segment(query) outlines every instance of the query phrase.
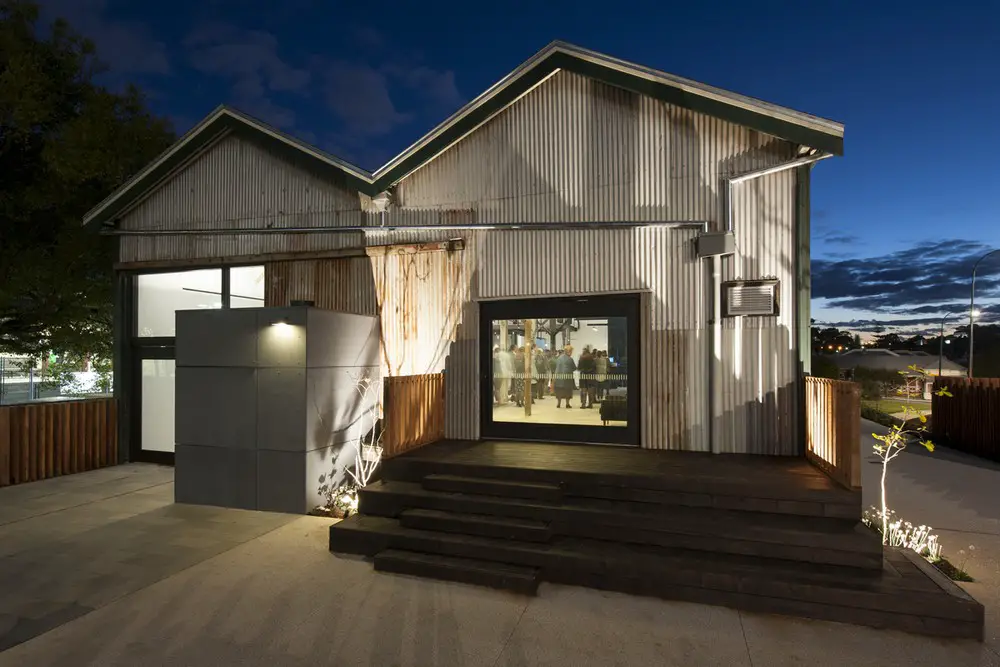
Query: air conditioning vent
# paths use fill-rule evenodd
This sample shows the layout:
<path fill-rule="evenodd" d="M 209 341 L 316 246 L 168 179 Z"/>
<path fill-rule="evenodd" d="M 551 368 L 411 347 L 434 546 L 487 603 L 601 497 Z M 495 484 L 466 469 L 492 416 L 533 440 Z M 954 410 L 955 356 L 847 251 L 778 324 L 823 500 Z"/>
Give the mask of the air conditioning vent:
<path fill-rule="evenodd" d="M 722 283 L 722 313 L 724 317 L 749 316 L 776 316 L 778 312 L 778 280 L 757 280 L 755 281 L 735 281 Z"/>

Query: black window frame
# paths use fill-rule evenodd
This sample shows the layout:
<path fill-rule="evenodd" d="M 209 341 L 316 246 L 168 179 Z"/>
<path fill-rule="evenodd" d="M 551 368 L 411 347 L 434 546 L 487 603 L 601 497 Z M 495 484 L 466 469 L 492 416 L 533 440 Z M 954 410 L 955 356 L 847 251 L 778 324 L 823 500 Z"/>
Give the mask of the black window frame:
<path fill-rule="evenodd" d="M 247 266 L 266 266 L 265 261 L 244 264 L 220 265 L 192 265 L 160 268 L 152 270 L 125 271 L 120 273 L 117 315 L 121 318 L 120 333 L 116 333 L 116 339 L 126 348 L 116 355 L 116 364 L 121 370 L 116 373 L 116 394 L 122 407 L 120 413 L 123 417 L 119 432 L 121 443 L 119 457 L 127 453 L 128 461 L 174 465 L 174 453 L 146 450 L 142 449 L 142 360 L 176 360 L 176 336 L 143 337 L 138 335 L 138 276 L 204 270 L 219 270 L 221 274 L 220 285 L 222 309 L 231 309 L 231 269 Z"/>
<path fill-rule="evenodd" d="M 483 301 L 479 304 L 480 332 L 480 433 L 483 440 L 516 440 L 561 443 L 583 443 L 599 445 L 615 445 L 640 446 L 641 432 L 640 388 L 641 382 L 640 335 L 641 293 L 625 293 L 624 294 Z M 493 339 L 492 322 L 499 320 L 549 318 L 554 317 L 581 319 L 618 317 L 625 318 L 627 330 L 627 423 L 625 427 L 596 425 L 528 424 L 517 422 L 493 422 L 493 381 L 492 358 Z"/>

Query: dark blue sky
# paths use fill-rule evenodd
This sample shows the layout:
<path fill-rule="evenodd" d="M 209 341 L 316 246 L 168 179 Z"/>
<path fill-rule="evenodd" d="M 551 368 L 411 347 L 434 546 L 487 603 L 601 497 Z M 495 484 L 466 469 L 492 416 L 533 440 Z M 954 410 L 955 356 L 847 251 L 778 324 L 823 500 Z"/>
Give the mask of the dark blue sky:
<path fill-rule="evenodd" d="M 835 2 L 687 3 L 527 2 L 477 3 L 364 3 L 327 0 L 174 0 L 168 4 L 138 0 L 42 0 L 47 16 L 60 14 L 93 40 L 110 68 L 109 84 L 134 81 L 148 91 L 153 110 L 172 118 L 182 132 L 221 103 L 231 104 L 371 170 L 381 164 L 555 38 L 693 79 L 843 122 L 846 126 L 846 156 L 817 165 L 813 180 L 815 318 L 830 322 L 877 319 L 891 322 L 934 321 L 942 307 L 967 302 L 970 264 L 985 248 L 1000 247 L 1000 166 L 1000 3 Z M 985 267 L 982 294 L 1000 295 L 1000 253 Z"/>

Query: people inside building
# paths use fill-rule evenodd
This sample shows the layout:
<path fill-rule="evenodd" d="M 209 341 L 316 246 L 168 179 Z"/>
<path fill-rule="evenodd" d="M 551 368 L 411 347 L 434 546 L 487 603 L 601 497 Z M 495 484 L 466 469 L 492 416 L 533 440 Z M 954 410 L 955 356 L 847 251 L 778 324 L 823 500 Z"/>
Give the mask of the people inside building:
<path fill-rule="evenodd" d="M 589 346 L 585 346 L 579 358 L 578 366 L 580 381 L 580 408 L 585 409 L 592 408 L 596 395 L 596 366 L 595 359 Z"/>
<path fill-rule="evenodd" d="M 608 355 L 606 350 L 599 350 L 596 354 L 595 362 L 596 368 L 596 375 L 597 387 L 596 392 L 598 401 L 602 401 L 607 394 L 608 388 Z"/>
<path fill-rule="evenodd" d="M 555 393 L 557 400 L 557 408 L 561 407 L 564 400 L 567 408 L 571 408 L 571 400 L 575 387 L 574 373 L 578 368 L 572 357 L 573 349 L 571 345 L 567 345 L 555 362 L 554 385 Z"/>
<path fill-rule="evenodd" d="M 536 349 L 533 354 L 534 375 L 533 382 L 533 394 L 536 400 L 544 398 L 548 384 L 549 368 L 548 351 Z"/>
<path fill-rule="evenodd" d="M 513 369 L 511 385 L 511 390 L 514 402 L 519 407 L 523 407 L 525 399 L 525 360 L 524 347 L 520 347 L 512 345 L 511 350 L 513 357 Z"/>
<path fill-rule="evenodd" d="M 499 351 L 498 356 L 498 366 L 500 370 L 500 385 L 498 389 L 499 397 L 499 405 L 505 405 L 510 401 L 511 391 L 511 387 L 514 371 L 514 356 L 513 351 L 516 346 L 511 345 L 509 349 Z"/>

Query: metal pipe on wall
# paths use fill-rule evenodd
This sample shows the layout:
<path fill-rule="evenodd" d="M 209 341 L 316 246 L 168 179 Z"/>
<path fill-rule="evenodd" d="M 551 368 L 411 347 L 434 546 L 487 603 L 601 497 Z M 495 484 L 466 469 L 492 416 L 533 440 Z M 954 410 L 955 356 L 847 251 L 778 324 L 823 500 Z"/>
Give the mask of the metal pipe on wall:
<path fill-rule="evenodd" d="M 630 221 L 608 222 L 502 224 L 482 223 L 427 225 L 383 225 L 302 227 L 236 228 L 227 228 L 196 230 L 188 229 L 138 230 L 104 230 L 103 234 L 115 236 L 205 236 L 251 234 L 297 233 L 353 233 L 399 231 L 464 231 L 469 230 L 504 231 L 557 230 L 627 229 L 657 227 L 703 228 L 707 223 L 703 221 L 670 221 L 638 222 Z"/>

